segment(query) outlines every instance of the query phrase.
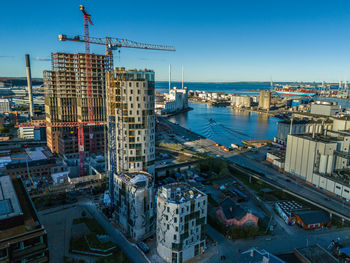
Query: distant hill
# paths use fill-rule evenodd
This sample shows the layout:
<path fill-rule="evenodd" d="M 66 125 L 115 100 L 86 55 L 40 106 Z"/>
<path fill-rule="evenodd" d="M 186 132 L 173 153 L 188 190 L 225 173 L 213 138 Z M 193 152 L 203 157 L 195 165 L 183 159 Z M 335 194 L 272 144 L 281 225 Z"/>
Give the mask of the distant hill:
<path fill-rule="evenodd" d="M 11 86 L 26 86 L 27 84 L 27 78 L 25 77 L 0 77 L 0 82 L 2 82 L 6 83 Z M 39 85 L 43 84 L 43 79 L 41 78 L 32 78 L 32 85 Z"/>

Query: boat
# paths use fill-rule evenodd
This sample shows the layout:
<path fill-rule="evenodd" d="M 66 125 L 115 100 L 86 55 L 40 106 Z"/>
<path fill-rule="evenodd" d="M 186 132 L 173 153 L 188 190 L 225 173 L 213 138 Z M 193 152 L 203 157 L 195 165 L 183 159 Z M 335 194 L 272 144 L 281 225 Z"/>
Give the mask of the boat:
<path fill-rule="evenodd" d="M 311 89 L 307 88 L 297 87 L 291 87 L 287 85 L 282 87 L 277 87 L 271 90 L 273 92 L 281 96 L 289 96 L 308 97 L 312 97 L 316 95 L 317 94 L 316 90 Z"/>

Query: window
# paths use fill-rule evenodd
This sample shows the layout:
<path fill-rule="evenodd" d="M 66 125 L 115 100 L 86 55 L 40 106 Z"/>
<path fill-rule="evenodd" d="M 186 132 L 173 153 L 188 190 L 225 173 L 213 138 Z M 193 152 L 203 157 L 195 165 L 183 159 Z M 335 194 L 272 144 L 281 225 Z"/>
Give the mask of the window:
<path fill-rule="evenodd" d="M 177 235 L 175 233 L 174 235 L 174 240 L 178 239 L 177 238 Z"/>
<path fill-rule="evenodd" d="M 168 206 L 167 208 L 167 212 L 170 212 L 170 208 Z"/>
<path fill-rule="evenodd" d="M 177 219 L 178 218 L 174 217 L 174 223 L 177 223 Z"/>
<path fill-rule="evenodd" d="M 169 224 L 167 224 L 167 230 L 169 230 Z"/>

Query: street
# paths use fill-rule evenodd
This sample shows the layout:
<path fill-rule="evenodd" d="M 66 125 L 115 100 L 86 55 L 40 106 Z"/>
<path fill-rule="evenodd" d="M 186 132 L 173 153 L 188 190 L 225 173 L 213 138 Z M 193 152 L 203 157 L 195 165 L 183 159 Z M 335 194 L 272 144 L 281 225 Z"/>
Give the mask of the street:
<path fill-rule="evenodd" d="M 326 194 L 307 184 L 294 180 L 287 181 L 286 176 L 273 168 L 261 163 L 261 158 L 257 158 L 257 156 L 247 152 L 242 153 L 230 151 L 231 152 L 226 152 L 217 147 L 215 142 L 202 136 L 196 134 L 189 131 L 185 128 L 175 124 L 163 118 L 160 119 L 166 122 L 180 138 L 184 137 L 191 140 L 185 144 L 196 145 L 197 150 L 203 148 L 215 156 L 223 158 L 233 163 L 265 175 L 266 176 L 259 179 L 264 180 L 265 178 L 276 185 L 288 190 L 296 194 L 300 197 L 311 201 L 315 204 L 321 205 L 325 208 L 350 218 L 350 207 L 342 202 L 341 200 L 334 198 L 329 198 Z"/>

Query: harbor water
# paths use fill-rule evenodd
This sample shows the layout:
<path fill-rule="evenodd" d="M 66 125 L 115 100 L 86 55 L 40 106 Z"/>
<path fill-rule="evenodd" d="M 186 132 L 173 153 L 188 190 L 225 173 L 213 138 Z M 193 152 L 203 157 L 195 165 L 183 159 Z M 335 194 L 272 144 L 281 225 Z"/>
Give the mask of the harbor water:
<path fill-rule="evenodd" d="M 178 114 L 169 118 L 170 121 L 178 124 L 212 140 L 228 147 L 233 143 L 240 144 L 242 140 L 261 139 L 272 139 L 276 136 L 278 119 L 264 114 L 260 114 L 236 110 L 224 107 L 216 107 L 205 104 L 195 103 L 191 103 L 188 105 L 194 109 L 188 112 Z"/>

